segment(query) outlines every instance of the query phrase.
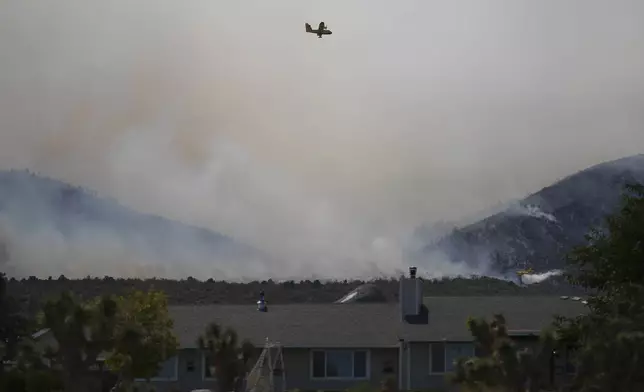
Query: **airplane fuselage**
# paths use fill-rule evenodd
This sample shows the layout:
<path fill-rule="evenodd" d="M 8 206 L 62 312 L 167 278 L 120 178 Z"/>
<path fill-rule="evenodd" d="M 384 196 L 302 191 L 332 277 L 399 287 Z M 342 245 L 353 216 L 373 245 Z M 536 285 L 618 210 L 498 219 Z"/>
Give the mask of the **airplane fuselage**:
<path fill-rule="evenodd" d="M 313 30 L 312 33 L 314 33 L 318 35 L 318 38 L 321 38 L 323 34 L 324 35 L 330 35 L 333 33 L 329 30 L 321 30 L 323 31 L 317 30 Z"/>

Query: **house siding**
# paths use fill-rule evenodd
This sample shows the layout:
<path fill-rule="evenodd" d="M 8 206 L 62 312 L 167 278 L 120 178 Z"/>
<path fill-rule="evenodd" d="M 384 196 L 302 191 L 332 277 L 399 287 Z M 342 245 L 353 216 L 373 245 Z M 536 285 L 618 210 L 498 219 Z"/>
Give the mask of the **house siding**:
<path fill-rule="evenodd" d="M 182 349 L 177 352 L 178 360 L 178 376 L 176 381 L 161 381 L 139 382 L 139 386 L 148 386 L 153 387 L 155 392 L 180 392 L 189 391 L 202 388 L 215 390 L 216 386 L 215 381 L 207 380 L 203 380 L 202 372 L 203 362 L 202 351 L 197 349 Z M 194 366 L 194 371 L 188 371 L 188 365 L 191 361 Z M 141 392 L 148 392 L 145 388 Z"/>
<path fill-rule="evenodd" d="M 430 343 L 424 342 L 409 342 L 407 346 L 409 360 L 411 367 L 410 371 L 409 384 L 405 389 L 408 390 L 458 390 L 447 382 L 445 374 L 430 374 Z M 438 342 L 437 343 L 442 344 L 445 342 Z"/>
<path fill-rule="evenodd" d="M 343 391 L 349 388 L 365 383 L 377 385 L 388 376 L 396 376 L 398 372 L 398 348 L 387 348 L 369 349 L 369 380 L 333 380 L 313 379 L 311 372 L 311 352 L 315 349 L 284 348 L 283 352 L 286 382 L 286 390 L 298 389 L 302 391 Z M 203 359 L 201 350 L 195 349 L 181 349 L 178 353 L 178 379 L 174 381 L 161 381 L 139 382 L 140 386 L 152 386 L 156 392 L 188 392 L 194 389 L 206 389 L 216 390 L 216 382 L 212 380 L 204 380 L 202 376 Z M 387 363 L 391 365 L 394 371 L 393 375 L 383 374 L 383 368 Z M 193 372 L 188 372 L 187 367 L 189 360 L 194 364 Z M 277 378 L 276 385 L 280 382 Z M 254 364 L 254 358 L 250 364 Z"/>
<path fill-rule="evenodd" d="M 409 372 L 408 382 L 403 383 L 403 390 L 459 391 L 457 386 L 451 385 L 447 377 L 447 373 L 441 374 L 430 374 L 430 349 L 432 342 L 408 342 L 406 351 L 403 357 L 404 368 L 403 373 Z M 556 386 L 562 387 L 568 385 L 572 379 L 572 375 L 567 373 L 566 368 L 566 354 L 565 352 L 553 360 L 553 381 Z M 534 339 L 515 339 L 518 348 L 524 348 L 537 349 L 539 345 L 538 337 Z M 460 342 L 433 342 L 435 344 L 443 344 L 458 343 Z M 407 359 L 412 368 L 406 369 Z"/>

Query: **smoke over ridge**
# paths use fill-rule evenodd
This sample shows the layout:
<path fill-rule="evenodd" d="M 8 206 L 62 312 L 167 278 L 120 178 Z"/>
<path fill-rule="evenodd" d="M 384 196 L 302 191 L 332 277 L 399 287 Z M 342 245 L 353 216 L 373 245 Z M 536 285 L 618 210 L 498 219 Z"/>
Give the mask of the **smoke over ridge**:
<path fill-rule="evenodd" d="M 148 252 L 134 253 L 117 239 L 88 224 L 72 242 L 55 228 L 42 225 L 30 232 L 16 225 L 6 212 L 0 218 L 0 235 L 11 239 L 12 267 L 16 273 L 42 275 L 140 275 L 256 277 L 310 276 L 347 277 L 392 274 L 406 266 L 415 228 L 426 223 L 461 220 L 497 203 L 519 198 L 561 177 L 598 162 L 640 152 L 644 146 L 644 27 L 638 17 L 644 12 L 644 4 L 636 0 L 618 2 L 584 1 L 553 4 L 503 1 L 440 4 L 422 1 L 399 3 L 353 1 L 340 4 L 307 4 L 295 1 L 272 3 L 184 3 L 157 1 L 91 3 L 70 0 L 53 3 L 3 2 L 0 6 L 0 170 L 25 168 L 94 190 L 136 210 L 211 229 L 262 251 L 265 261 L 232 258 L 225 262 L 188 253 L 184 262 L 160 265 Z M 477 270 L 436 253 L 425 261 L 434 275 L 489 273 L 484 264 Z M 304 33 L 304 22 L 317 23 L 323 19 L 335 34 L 321 39 Z"/>

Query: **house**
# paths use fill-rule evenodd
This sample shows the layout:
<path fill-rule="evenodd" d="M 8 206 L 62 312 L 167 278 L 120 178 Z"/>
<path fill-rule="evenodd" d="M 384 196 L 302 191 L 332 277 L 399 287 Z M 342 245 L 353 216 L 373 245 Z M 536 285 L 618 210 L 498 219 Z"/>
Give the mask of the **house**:
<path fill-rule="evenodd" d="M 150 381 L 157 392 L 186 391 L 202 388 L 216 389 L 216 385 L 210 374 L 208 360 L 196 345 L 198 335 L 203 334 L 210 321 L 234 328 L 242 338 L 249 339 L 260 350 L 267 338 L 281 344 L 284 361 L 283 375 L 287 390 L 296 389 L 304 391 L 338 391 L 366 383 L 378 386 L 385 378 L 394 377 L 400 390 L 415 390 L 446 387 L 445 375 L 452 370 L 454 359 L 475 354 L 471 335 L 465 325 L 469 316 L 491 317 L 494 313 L 503 313 L 508 321 L 510 333 L 520 344 L 531 345 L 537 343 L 540 330 L 551 322 L 554 315 L 575 316 L 585 311 L 584 303 L 562 297 L 423 297 L 422 281 L 416 278 L 414 268 L 408 277 L 401 277 L 399 303 L 354 303 L 269 305 L 263 312 L 255 305 L 170 306 L 169 310 L 175 322 L 175 331 L 180 341 L 180 350 L 177 356 L 167 361 L 158 376 Z M 551 371 L 553 379 L 566 376 L 565 358 L 554 358 Z"/>

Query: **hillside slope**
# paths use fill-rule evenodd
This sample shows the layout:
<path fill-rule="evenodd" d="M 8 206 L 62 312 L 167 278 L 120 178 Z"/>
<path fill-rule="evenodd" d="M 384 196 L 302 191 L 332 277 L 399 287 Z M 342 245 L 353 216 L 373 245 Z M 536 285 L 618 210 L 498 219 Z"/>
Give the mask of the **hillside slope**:
<path fill-rule="evenodd" d="M 233 239 L 206 229 L 187 225 L 154 215 L 143 214 L 123 206 L 114 201 L 99 197 L 91 192 L 53 179 L 42 177 L 26 171 L 0 171 L 0 255 L 0 262 L 10 266 L 18 273 L 28 263 L 32 262 L 33 250 L 44 242 L 53 251 L 54 247 L 81 248 L 102 253 L 100 257 L 103 262 L 130 262 L 129 258 L 136 258 L 155 265 L 175 267 L 186 261 L 195 261 L 214 264 L 251 262 L 262 258 L 260 252 Z M 30 242 L 21 249 L 20 242 L 25 239 Z M 31 255 L 27 261 L 24 251 Z M 115 260 L 109 260 L 112 253 Z M 60 273 L 70 273 L 61 269 Z"/>
<path fill-rule="evenodd" d="M 491 261 L 492 269 L 502 273 L 524 265 L 531 266 L 538 272 L 562 268 L 564 264 L 564 256 L 573 246 L 584 242 L 584 236 L 591 227 L 603 224 L 604 217 L 618 208 L 623 185 L 628 182 L 644 182 L 644 154 L 641 154 L 599 164 L 565 178 L 513 204 L 505 210 L 472 224 L 454 229 L 447 235 L 435 240 L 428 240 L 421 252 L 421 257 L 435 251 L 445 252 L 452 261 L 464 261 L 473 265 Z"/>

